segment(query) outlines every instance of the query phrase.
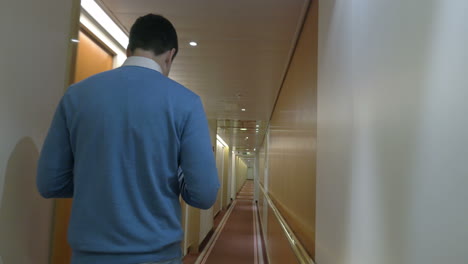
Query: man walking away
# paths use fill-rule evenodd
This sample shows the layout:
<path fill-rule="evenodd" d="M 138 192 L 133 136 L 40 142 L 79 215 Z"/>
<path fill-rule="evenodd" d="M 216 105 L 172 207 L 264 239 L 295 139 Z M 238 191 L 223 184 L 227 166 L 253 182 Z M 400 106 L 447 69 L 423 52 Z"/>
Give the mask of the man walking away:
<path fill-rule="evenodd" d="M 70 87 L 59 104 L 41 153 L 38 167 L 37 184 L 39 192 L 46 198 L 74 198 L 68 236 L 73 251 L 72 264 L 97 264 L 181 263 L 181 252 L 180 245 L 182 238 L 180 196 L 190 205 L 204 209 L 210 208 L 216 200 L 219 185 L 205 113 L 199 96 L 167 77 L 178 50 L 177 34 L 172 24 L 162 16 L 150 14 L 139 18 L 131 28 L 130 41 L 127 52 L 128 58 L 122 67 L 93 76 Z M 184 177 L 178 180 L 178 167 L 182 169 Z"/>

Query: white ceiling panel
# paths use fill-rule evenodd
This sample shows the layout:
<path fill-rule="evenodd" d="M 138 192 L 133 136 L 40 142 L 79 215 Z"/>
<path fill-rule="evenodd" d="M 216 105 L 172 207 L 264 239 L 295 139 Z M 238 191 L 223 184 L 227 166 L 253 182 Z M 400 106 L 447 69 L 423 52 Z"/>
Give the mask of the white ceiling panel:
<path fill-rule="evenodd" d="M 307 0 L 182 0 L 97 0 L 127 32 L 138 17 L 151 13 L 163 15 L 173 23 L 178 33 L 180 50 L 174 62 L 170 77 L 202 96 L 208 117 L 223 120 L 242 120 L 261 121 L 262 127 L 268 121 L 296 39 L 308 1 Z M 233 143 L 240 148 L 255 148 L 263 134 L 253 130 L 233 139 Z M 199 42 L 197 47 L 190 47 L 189 41 Z M 245 134 L 249 134 L 249 139 L 245 141 Z M 245 112 L 240 110 L 246 108 Z"/>

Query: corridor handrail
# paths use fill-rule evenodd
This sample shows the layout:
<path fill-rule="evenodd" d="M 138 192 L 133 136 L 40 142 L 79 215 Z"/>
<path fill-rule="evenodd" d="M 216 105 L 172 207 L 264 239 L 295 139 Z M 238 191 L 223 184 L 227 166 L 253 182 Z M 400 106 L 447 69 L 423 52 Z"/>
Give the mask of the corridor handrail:
<path fill-rule="evenodd" d="M 304 247 L 301 243 L 297 238 L 294 233 L 285 220 L 279 211 L 276 207 L 274 203 L 266 192 L 261 184 L 259 184 L 260 189 L 262 192 L 268 203 L 268 204 L 274 213 L 282 228 L 285 233 L 289 243 L 293 251 L 298 259 L 300 264 L 314 264 L 314 262 L 307 252 Z"/>

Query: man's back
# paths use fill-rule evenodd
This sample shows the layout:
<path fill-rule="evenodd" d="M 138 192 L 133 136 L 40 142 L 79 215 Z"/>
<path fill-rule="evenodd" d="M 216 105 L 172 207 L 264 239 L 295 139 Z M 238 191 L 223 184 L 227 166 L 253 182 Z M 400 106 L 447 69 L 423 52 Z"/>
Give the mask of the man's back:
<path fill-rule="evenodd" d="M 45 144 L 39 165 L 38 184 L 42 194 L 47 197 L 74 197 L 69 233 L 69 241 L 74 252 L 73 263 L 139 263 L 172 259 L 180 256 L 180 242 L 182 238 L 179 197 L 180 192 L 189 205 L 207 209 L 214 202 L 219 185 L 204 112 L 199 96 L 152 69 L 136 66 L 126 66 L 105 73 L 99 74 L 72 86 L 61 101 Z M 177 173 L 180 165 L 186 177 L 180 182 Z M 68 137 L 70 158 L 62 147 Z M 72 181 L 67 181 L 65 175 L 72 173 Z M 53 180 L 56 188 L 50 189 Z M 59 175 L 53 179 L 50 174 Z"/>

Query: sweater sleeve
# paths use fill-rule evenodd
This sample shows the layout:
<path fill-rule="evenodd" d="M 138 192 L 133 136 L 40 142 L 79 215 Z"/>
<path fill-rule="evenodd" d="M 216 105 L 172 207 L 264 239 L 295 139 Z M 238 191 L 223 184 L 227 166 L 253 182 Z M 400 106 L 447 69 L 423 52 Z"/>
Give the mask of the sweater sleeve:
<path fill-rule="evenodd" d="M 217 193 L 220 186 L 216 166 L 214 155 L 212 151 L 207 119 L 200 99 L 198 96 L 186 121 L 182 134 L 181 140 L 180 161 L 180 165 L 183 172 L 183 176 L 181 184 L 181 193 L 182 197 L 187 204 L 202 209 L 209 209 L 215 202 L 217 197 Z"/>
<path fill-rule="evenodd" d="M 69 198 L 73 197 L 73 191 L 74 187 L 73 182 L 73 173 L 74 159 L 69 138 L 69 132 L 67 126 L 63 98 L 57 109 L 42 149 L 38 164 L 37 173 L 37 187 L 40 194 L 46 198 Z"/>

